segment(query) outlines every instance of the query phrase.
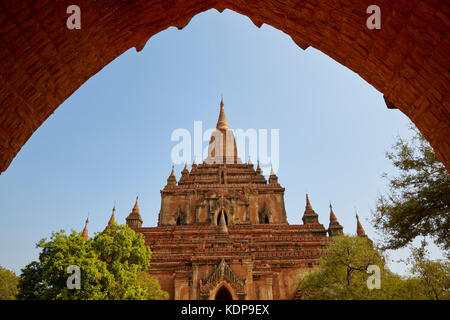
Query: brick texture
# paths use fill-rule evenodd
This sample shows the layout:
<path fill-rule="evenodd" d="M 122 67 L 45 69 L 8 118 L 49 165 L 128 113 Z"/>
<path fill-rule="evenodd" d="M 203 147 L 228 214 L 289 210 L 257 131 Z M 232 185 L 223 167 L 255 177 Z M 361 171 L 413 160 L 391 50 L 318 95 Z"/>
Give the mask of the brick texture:
<path fill-rule="evenodd" d="M 76 1 L 81 9 L 81 30 L 66 29 L 67 8 L 73 1 L 50 1 L 0 0 L 0 172 L 6 170 L 17 153 L 34 132 L 55 110 L 59 105 L 92 76 L 125 51 L 134 46 L 139 52 L 152 36 L 171 26 L 182 28 L 197 14 L 212 8 L 219 10 L 229 9 L 249 17 L 257 26 L 266 23 L 290 35 L 301 48 L 314 47 L 354 71 L 383 94 L 391 107 L 395 106 L 411 119 L 431 144 L 446 167 L 450 169 L 449 61 L 450 41 L 448 36 L 450 4 L 443 0 L 416 1 L 408 0 L 347 1 L 343 0 L 294 0 L 286 1 L 196 0 L 124 1 L 120 0 Z M 366 8 L 375 2 L 381 9 L 381 30 L 366 29 Z"/>

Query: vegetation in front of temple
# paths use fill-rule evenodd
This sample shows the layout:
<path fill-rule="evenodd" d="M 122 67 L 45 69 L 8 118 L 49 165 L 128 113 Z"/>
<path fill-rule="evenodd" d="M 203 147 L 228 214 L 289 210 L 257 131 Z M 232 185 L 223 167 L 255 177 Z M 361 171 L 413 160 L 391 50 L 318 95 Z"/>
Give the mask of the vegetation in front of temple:
<path fill-rule="evenodd" d="M 19 279 L 15 274 L 15 273 L 11 271 L 0 266 L 0 300 L 14 300 L 17 292 L 17 286 Z"/>
<path fill-rule="evenodd" d="M 373 215 L 373 225 L 385 236 L 379 249 L 367 237 L 343 235 L 332 237 L 325 247 L 319 266 L 298 280 L 297 285 L 299 297 L 303 299 L 430 299 L 450 299 L 450 265 L 448 261 L 430 260 L 424 242 L 420 248 L 411 248 L 411 255 L 407 260 L 410 270 L 410 276 L 402 277 L 390 271 L 380 250 L 401 248 L 410 245 L 417 236 L 431 237 L 447 254 L 449 249 L 450 211 L 450 177 L 446 170 L 424 138 L 417 131 L 411 142 L 399 139 L 387 156 L 399 171 L 399 176 L 390 177 L 388 194 L 378 196 L 376 209 Z M 145 245 L 141 234 L 137 234 L 127 226 L 120 226 L 115 223 L 88 240 L 73 231 L 69 236 L 63 231 L 52 234 L 50 240 L 43 239 L 36 246 L 41 249 L 38 261 L 33 261 L 24 268 L 19 278 L 12 272 L 0 267 L 0 299 L 112 299 L 168 299 L 167 292 L 162 291 L 157 280 L 150 277 L 146 271 L 149 267 L 151 252 Z M 71 265 L 79 266 L 81 271 L 81 286 L 80 290 L 67 288 L 67 268 Z M 369 266 L 378 266 L 380 271 L 380 288 L 368 289 L 374 273 L 368 273 Z"/>
<path fill-rule="evenodd" d="M 446 261 L 433 261 L 428 259 L 425 247 L 413 249 L 413 254 L 408 260 L 412 275 L 408 277 L 402 277 L 392 272 L 387 268 L 384 258 L 378 249 L 374 247 L 372 241 L 366 237 L 343 235 L 334 237 L 326 245 L 324 255 L 321 259 L 318 267 L 298 280 L 297 285 L 299 298 L 304 299 L 349 300 L 355 300 L 434 299 L 450 299 L 450 264 Z M 380 273 L 380 288 L 369 287 L 375 284 L 374 277 L 375 273 L 368 268 L 372 265 L 378 266 Z"/>
<path fill-rule="evenodd" d="M 372 219 L 373 224 L 383 237 L 380 249 L 375 248 L 373 242 L 366 237 L 352 236 L 340 236 L 332 238 L 326 247 L 324 256 L 315 270 L 298 280 L 298 295 L 304 299 L 433 299 L 437 300 L 450 299 L 450 264 L 448 260 L 448 254 L 450 247 L 450 176 L 426 140 L 412 125 L 414 135 L 410 142 L 399 138 L 387 156 L 399 172 L 397 176 L 385 177 L 389 179 L 389 192 L 378 197 Z M 411 255 L 406 261 L 410 269 L 410 276 L 402 277 L 393 273 L 387 268 L 380 250 L 404 248 L 410 246 Z M 419 249 L 411 246 L 416 237 L 429 237 L 447 254 L 447 261 L 429 260 L 425 240 Z M 380 266 L 380 289 L 368 289 L 367 282 L 371 274 L 367 273 L 369 264 Z"/>
<path fill-rule="evenodd" d="M 384 175 L 389 181 L 389 191 L 385 194 L 378 197 L 372 220 L 373 225 L 383 236 L 382 249 L 396 249 L 404 247 L 411 243 L 416 237 L 423 236 L 431 238 L 442 249 L 448 253 L 450 249 L 450 175 L 429 144 L 416 128 L 411 127 L 414 133 L 413 138 L 409 141 L 399 137 L 391 152 L 387 152 L 387 158 L 392 161 L 394 166 L 399 171 L 397 176 Z"/>
<path fill-rule="evenodd" d="M 30 299 L 34 300 L 49 299 L 73 300 L 84 299 L 99 299 L 110 300 L 133 299 L 168 299 L 168 294 L 161 289 L 156 279 L 151 278 L 146 271 L 150 266 L 151 250 L 145 244 L 142 235 L 135 232 L 127 226 L 113 223 L 102 232 L 96 234 L 93 238 L 85 239 L 73 230 L 68 236 L 63 230 L 52 234 L 50 239 L 42 239 L 36 246 L 41 249 L 38 261 L 34 261 L 27 265 L 22 271 L 18 285 L 17 299 Z M 80 270 L 80 289 L 69 289 L 67 283 L 71 273 L 67 271 L 69 266 L 78 266 Z"/>

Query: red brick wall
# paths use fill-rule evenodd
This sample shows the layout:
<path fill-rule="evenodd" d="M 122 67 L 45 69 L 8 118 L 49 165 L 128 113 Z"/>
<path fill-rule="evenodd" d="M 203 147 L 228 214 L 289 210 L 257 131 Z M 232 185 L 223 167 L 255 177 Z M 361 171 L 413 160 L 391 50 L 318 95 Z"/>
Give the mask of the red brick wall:
<path fill-rule="evenodd" d="M 74 1 L 37 1 L 17 0 L 1 2 L 0 19 L 0 154 L 0 171 L 6 170 L 12 160 L 32 134 L 55 110 L 59 105 L 92 76 L 117 57 L 130 48 L 135 47 L 140 51 L 150 37 L 171 26 L 184 27 L 194 15 L 212 8 L 222 10 L 227 8 L 248 16 L 257 26 L 266 23 L 290 35 L 294 41 L 302 47 L 312 46 L 354 71 L 386 96 L 389 101 L 409 117 L 426 137 L 448 169 L 450 168 L 450 133 L 448 64 L 450 52 L 450 41 L 448 37 L 450 4 L 443 0 L 379 0 L 375 1 L 319 0 L 263 1 L 215 0 L 95 1 L 77 0 L 82 12 L 82 31 L 68 30 L 66 26 L 66 9 Z M 374 2 L 380 7 L 382 20 L 381 30 L 368 30 L 365 26 L 367 17 L 366 8 Z"/>

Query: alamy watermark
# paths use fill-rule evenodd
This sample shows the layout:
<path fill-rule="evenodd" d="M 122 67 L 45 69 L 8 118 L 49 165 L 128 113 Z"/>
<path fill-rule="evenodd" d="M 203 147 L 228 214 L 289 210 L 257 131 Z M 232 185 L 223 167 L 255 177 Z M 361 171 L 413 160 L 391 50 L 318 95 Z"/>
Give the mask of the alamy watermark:
<path fill-rule="evenodd" d="M 69 267 L 68 265 L 66 272 L 71 275 L 67 278 L 66 285 L 69 290 L 73 290 L 75 289 L 80 290 L 81 288 L 81 274 L 80 267 L 76 265 L 70 265 Z"/>
<path fill-rule="evenodd" d="M 79 6 L 75 5 L 71 5 L 67 7 L 66 13 L 71 15 L 67 18 L 66 23 L 66 25 L 69 30 L 77 29 L 81 29 L 81 10 Z"/>
<path fill-rule="evenodd" d="M 202 121 L 194 121 L 193 134 L 188 129 L 182 128 L 174 129 L 171 135 L 171 141 L 177 142 L 173 147 L 171 151 L 171 159 L 174 164 L 190 164 L 195 159 L 196 162 L 209 161 L 212 159 L 211 154 L 216 155 L 215 163 L 218 163 L 217 155 L 229 156 L 225 163 L 232 163 L 232 156 L 237 155 L 244 163 L 249 159 L 253 162 L 259 161 L 264 174 L 268 174 L 272 168 L 275 173 L 278 171 L 280 162 L 280 129 L 259 129 L 251 128 L 246 130 L 242 129 L 229 129 L 222 133 L 214 128 L 203 130 L 203 125 Z M 234 141 L 236 141 L 236 151 L 234 148 Z"/>
<path fill-rule="evenodd" d="M 367 18 L 366 23 L 367 28 L 371 30 L 376 29 L 381 29 L 381 10 L 379 6 L 375 5 L 371 5 L 366 9 L 366 13 L 371 15 Z"/>
<path fill-rule="evenodd" d="M 77 5 L 71 5 L 66 8 L 66 13 L 71 15 L 66 19 L 66 25 L 69 30 L 77 29 L 77 30 L 81 29 L 81 8 Z M 381 8 L 377 5 L 371 5 L 366 9 L 366 13 L 371 15 L 366 19 L 366 24 L 367 28 L 371 30 L 376 29 L 381 29 Z"/>
<path fill-rule="evenodd" d="M 381 287 L 381 274 L 380 267 L 376 265 L 369 265 L 366 271 L 367 273 L 371 274 L 368 278 L 366 283 L 369 290 L 378 289 L 382 288 Z"/>

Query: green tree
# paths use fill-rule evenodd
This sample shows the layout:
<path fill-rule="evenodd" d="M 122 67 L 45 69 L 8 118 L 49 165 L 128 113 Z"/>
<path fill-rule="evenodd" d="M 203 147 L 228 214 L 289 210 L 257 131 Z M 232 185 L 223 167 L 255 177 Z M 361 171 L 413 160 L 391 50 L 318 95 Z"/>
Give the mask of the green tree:
<path fill-rule="evenodd" d="M 422 295 L 428 299 L 437 300 L 450 300 L 450 262 L 438 260 L 433 261 L 428 258 L 429 253 L 426 249 L 425 242 L 422 242 L 422 246 L 419 248 L 411 248 L 412 254 L 408 260 L 411 266 L 411 271 L 418 281 L 419 281 Z"/>
<path fill-rule="evenodd" d="M 14 272 L 11 271 L 0 266 L 0 300 L 14 300 L 17 292 L 17 287 L 19 279 Z"/>
<path fill-rule="evenodd" d="M 86 240 L 74 231 L 70 235 L 66 235 L 62 229 L 59 233 L 53 233 L 49 241 L 46 238 L 39 241 L 36 247 L 42 249 L 39 255 L 39 261 L 33 261 L 23 269 L 19 283 L 18 299 L 68 299 L 72 300 L 85 299 L 106 299 L 108 288 L 114 283 L 114 278 L 108 271 L 105 263 L 100 260 L 93 249 L 91 240 Z M 67 288 L 67 279 L 71 275 L 67 273 L 67 268 L 72 265 L 79 266 L 81 273 L 81 290 Z"/>
<path fill-rule="evenodd" d="M 319 267 L 299 279 L 297 288 L 301 299 L 325 299 L 340 300 L 344 299 L 373 300 L 394 300 L 399 299 L 403 300 L 448 299 L 450 294 L 449 266 L 448 262 L 434 261 L 428 260 L 423 246 L 419 249 L 413 249 L 413 254 L 406 262 L 411 266 L 412 276 L 402 277 L 391 272 L 385 265 L 383 257 L 377 249 L 373 247 L 372 242 L 366 238 L 345 235 L 332 238 L 326 245 L 324 255 L 320 260 Z M 366 286 L 369 275 L 366 271 L 370 263 L 380 267 L 380 288 L 371 290 Z"/>
<path fill-rule="evenodd" d="M 393 151 L 387 153 L 387 157 L 399 171 L 399 175 L 389 177 L 384 173 L 384 177 L 389 178 L 389 191 L 384 195 L 380 195 L 377 200 L 376 209 L 373 213 L 372 223 L 384 237 L 383 249 L 396 249 L 407 246 L 418 236 L 430 236 L 440 247 L 448 252 L 450 244 L 450 176 L 436 155 L 431 147 L 418 130 L 412 127 L 415 134 L 409 142 L 400 137 L 393 147 Z"/>
<path fill-rule="evenodd" d="M 324 255 L 320 261 L 319 267 L 314 270 L 303 278 L 298 281 L 298 290 L 301 296 L 306 299 L 362 299 L 375 298 L 378 294 L 377 289 L 368 290 L 367 285 L 367 280 L 370 275 L 367 271 L 368 265 L 377 265 L 382 271 L 384 268 L 384 261 L 382 256 L 378 250 L 374 249 L 371 241 L 365 237 L 351 236 L 344 235 L 333 237 L 324 250 Z"/>
<path fill-rule="evenodd" d="M 74 231 L 68 236 L 63 230 L 58 233 L 53 233 L 50 240 L 42 239 L 36 246 L 42 249 L 38 261 L 34 261 L 24 268 L 20 277 L 18 299 L 147 299 L 149 295 L 149 288 L 138 284 L 137 273 L 148 269 L 151 255 L 150 249 L 146 246 L 142 235 L 136 233 L 127 226 L 114 224 L 87 240 Z M 68 289 L 67 284 L 68 277 L 67 268 L 72 265 L 79 266 L 81 273 L 80 279 L 81 289 Z"/>
<path fill-rule="evenodd" d="M 139 286 L 137 282 L 137 273 L 148 269 L 150 264 L 151 252 L 150 248 L 145 245 L 145 241 L 141 233 L 136 233 L 126 225 L 118 225 L 115 223 L 107 227 L 103 232 L 96 235 L 92 242 L 94 251 L 98 254 L 99 259 L 105 263 L 110 274 L 114 276 L 114 282 L 108 291 L 108 299 L 146 299 L 148 295 L 147 288 Z"/>
<path fill-rule="evenodd" d="M 18 288 L 17 299 L 35 300 L 44 299 L 45 285 L 43 280 L 42 271 L 42 267 L 40 263 L 36 261 L 32 261 L 34 262 L 29 263 L 25 268 L 21 270 L 22 272 L 19 279 Z"/>
<path fill-rule="evenodd" d="M 382 275 L 381 289 L 376 291 L 372 293 L 371 299 L 384 300 L 424 300 L 428 298 L 423 294 L 423 288 L 422 284 L 418 278 L 414 277 L 402 277 L 392 272 L 385 268 L 385 269 Z"/>
<path fill-rule="evenodd" d="M 147 299 L 150 300 L 166 300 L 169 298 L 169 294 L 165 291 L 161 289 L 159 282 L 155 278 L 151 277 L 148 273 L 144 271 L 140 271 L 137 275 L 137 281 L 140 286 L 147 289 L 148 294 Z"/>
<path fill-rule="evenodd" d="M 420 277 L 402 277 L 391 272 L 385 265 L 385 261 L 382 255 L 369 239 L 362 237 L 345 235 L 332 238 L 326 246 L 324 254 L 319 263 L 319 267 L 302 277 L 298 282 L 298 291 L 302 299 L 363 300 L 428 299 L 424 283 Z M 367 273 L 368 265 L 377 265 L 380 269 L 380 288 L 368 289 L 367 280 L 372 274 Z"/>

